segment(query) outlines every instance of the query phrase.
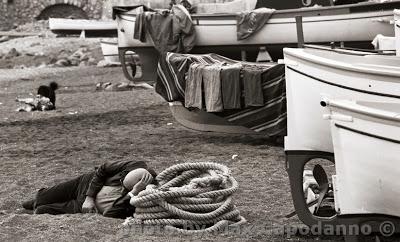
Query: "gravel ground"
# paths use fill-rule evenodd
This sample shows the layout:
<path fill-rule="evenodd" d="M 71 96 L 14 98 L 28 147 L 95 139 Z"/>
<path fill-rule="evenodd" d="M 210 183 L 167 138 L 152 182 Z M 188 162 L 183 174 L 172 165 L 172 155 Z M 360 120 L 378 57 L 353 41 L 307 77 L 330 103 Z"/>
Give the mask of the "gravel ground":
<path fill-rule="evenodd" d="M 201 133 L 188 130 L 177 123 L 171 115 L 167 104 L 152 90 L 137 90 L 122 92 L 95 92 L 95 84 L 99 82 L 122 82 L 124 78 L 120 68 L 79 67 L 79 68 L 38 68 L 18 70 L 0 69 L 0 172 L 1 176 L 0 193 L 0 241 L 180 241 L 343 241 L 340 237 L 324 238 L 294 235 L 289 238 L 287 234 L 280 232 L 283 226 L 299 227 L 303 224 L 296 218 L 286 219 L 284 216 L 293 210 L 288 178 L 284 168 L 285 160 L 283 148 L 262 135 L 231 135 L 215 133 Z M 236 205 L 248 222 L 241 234 L 235 233 L 201 237 L 190 237 L 171 235 L 134 233 L 121 227 L 122 220 L 105 218 L 98 215 L 66 215 L 56 216 L 27 214 L 21 207 L 21 202 L 32 197 L 39 188 L 49 186 L 92 170 L 96 166 L 106 161 L 117 159 L 146 159 L 159 172 L 172 165 L 183 162 L 208 161 L 219 162 L 230 167 L 241 188 L 234 197 Z M 39 85 L 46 84 L 52 81 L 59 82 L 60 88 L 57 92 L 57 111 L 25 113 L 16 113 L 15 97 L 26 97 L 35 92 Z M 275 232 L 254 228 L 259 227 L 278 228 Z M 23 51 L 33 47 L 27 44 Z M 232 160 L 232 155 L 238 155 L 237 159 Z"/>

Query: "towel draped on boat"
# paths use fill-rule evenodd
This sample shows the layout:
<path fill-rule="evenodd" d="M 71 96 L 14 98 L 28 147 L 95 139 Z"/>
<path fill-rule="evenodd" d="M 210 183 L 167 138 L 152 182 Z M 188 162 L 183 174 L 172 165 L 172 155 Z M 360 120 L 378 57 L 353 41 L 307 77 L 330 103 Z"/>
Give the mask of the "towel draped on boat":
<path fill-rule="evenodd" d="M 195 31 L 193 22 L 188 11 L 181 5 L 174 5 L 171 10 L 167 10 L 147 11 L 137 14 L 135 25 L 134 38 L 144 42 L 146 41 L 146 33 L 150 36 L 154 44 L 154 47 L 161 53 L 171 52 L 182 53 L 187 53 L 195 46 Z"/>
<path fill-rule="evenodd" d="M 202 89 L 202 94 L 197 91 L 201 89 L 195 89 L 197 95 L 187 98 L 185 96 L 189 75 L 198 75 L 193 67 L 204 66 L 220 66 L 221 73 L 220 74 L 221 82 L 211 86 L 222 88 L 220 96 L 224 104 L 224 92 L 233 94 L 225 100 L 231 99 L 231 103 L 229 103 L 233 108 L 237 108 L 239 103 L 241 109 L 228 109 L 220 110 L 221 106 L 210 106 L 221 112 L 213 113 L 219 116 L 234 124 L 246 127 L 258 132 L 262 132 L 270 136 L 282 135 L 286 135 L 286 107 L 285 74 L 284 65 L 273 63 L 266 63 L 260 64 L 236 61 L 216 54 L 197 55 L 170 53 L 165 53 L 160 59 L 157 72 L 158 75 L 156 87 L 156 92 L 162 96 L 167 102 L 179 101 L 187 105 L 186 102 L 197 103 L 197 107 L 207 108 L 203 101 L 206 101 L 205 96 L 206 89 Z M 239 102 L 234 92 L 228 91 L 224 89 L 224 82 L 222 76 L 224 66 L 236 68 L 238 64 L 243 70 L 243 66 L 250 66 L 249 68 L 254 70 L 258 68 L 263 70 L 260 74 L 260 88 L 257 90 L 251 90 L 258 85 L 249 85 L 250 92 L 248 96 L 253 95 L 253 91 L 262 96 L 263 103 L 259 106 L 248 106 L 245 99 L 246 95 L 245 90 L 244 75 L 240 76 L 241 83 L 233 83 L 233 89 L 239 89 L 242 91 Z M 218 104 L 221 100 L 217 98 L 216 102 L 211 105 Z M 191 83 L 198 87 L 202 83 Z M 211 74 L 211 80 L 217 75 Z M 215 89 L 211 95 L 216 94 Z M 254 95 L 255 99 L 260 96 Z M 225 88 L 232 88 L 225 86 Z"/>
<path fill-rule="evenodd" d="M 250 11 L 246 11 L 242 12 L 237 15 L 237 39 L 239 40 L 243 40 L 248 38 L 264 27 L 275 11 L 275 9 L 264 8 L 261 8 Z"/>

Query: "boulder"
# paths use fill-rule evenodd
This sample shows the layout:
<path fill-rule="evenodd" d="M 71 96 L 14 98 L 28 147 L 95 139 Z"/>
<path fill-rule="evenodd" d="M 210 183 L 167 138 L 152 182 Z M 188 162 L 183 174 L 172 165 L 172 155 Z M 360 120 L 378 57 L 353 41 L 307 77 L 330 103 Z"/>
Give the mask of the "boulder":
<path fill-rule="evenodd" d="M 9 59 L 17 57 L 21 55 L 15 48 L 12 48 L 4 57 L 4 59 Z"/>

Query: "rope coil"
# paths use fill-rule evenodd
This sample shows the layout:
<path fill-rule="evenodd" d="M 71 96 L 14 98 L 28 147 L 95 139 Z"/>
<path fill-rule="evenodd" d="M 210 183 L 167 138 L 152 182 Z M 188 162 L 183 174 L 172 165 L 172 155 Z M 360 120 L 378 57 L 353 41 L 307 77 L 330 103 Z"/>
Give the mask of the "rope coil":
<path fill-rule="evenodd" d="M 216 232 L 220 231 L 227 226 L 237 226 L 246 222 L 233 203 L 232 196 L 238 189 L 238 183 L 231 175 L 231 171 L 226 166 L 215 163 L 205 162 L 203 163 L 186 163 L 175 165 L 161 172 L 156 178 L 158 185 L 148 185 L 146 189 L 130 200 L 131 204 L 136 207 L 135 213 L 133 219 L 129 219 L 125 225 L 135 224 L 138 225 L 152 225 L 165 226 L 166 229 L 178 232 L 184 234 L 192 234 L 208 232 Z M 194 227 L 203 229 L 194 230 L 184 229 Z"/>

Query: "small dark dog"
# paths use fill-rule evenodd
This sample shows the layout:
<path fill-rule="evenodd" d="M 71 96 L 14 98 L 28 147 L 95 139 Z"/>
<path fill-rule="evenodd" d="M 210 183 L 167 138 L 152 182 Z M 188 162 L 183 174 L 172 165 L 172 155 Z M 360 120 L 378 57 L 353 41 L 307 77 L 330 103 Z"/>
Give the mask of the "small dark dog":
<path fill-rule="evenodd" d="M 49 98 L 51 103 L 53 104 L 55 110 L 56 106 L 55 104 L 56 100 L 56 96 L 55 92 L 58 88 L 58 84 L 56 82 L 52 82 L 48 85 L 50 86 L 43 85 L 38 88 L 37 94 L 42 96 L 45 97 Z"/>

